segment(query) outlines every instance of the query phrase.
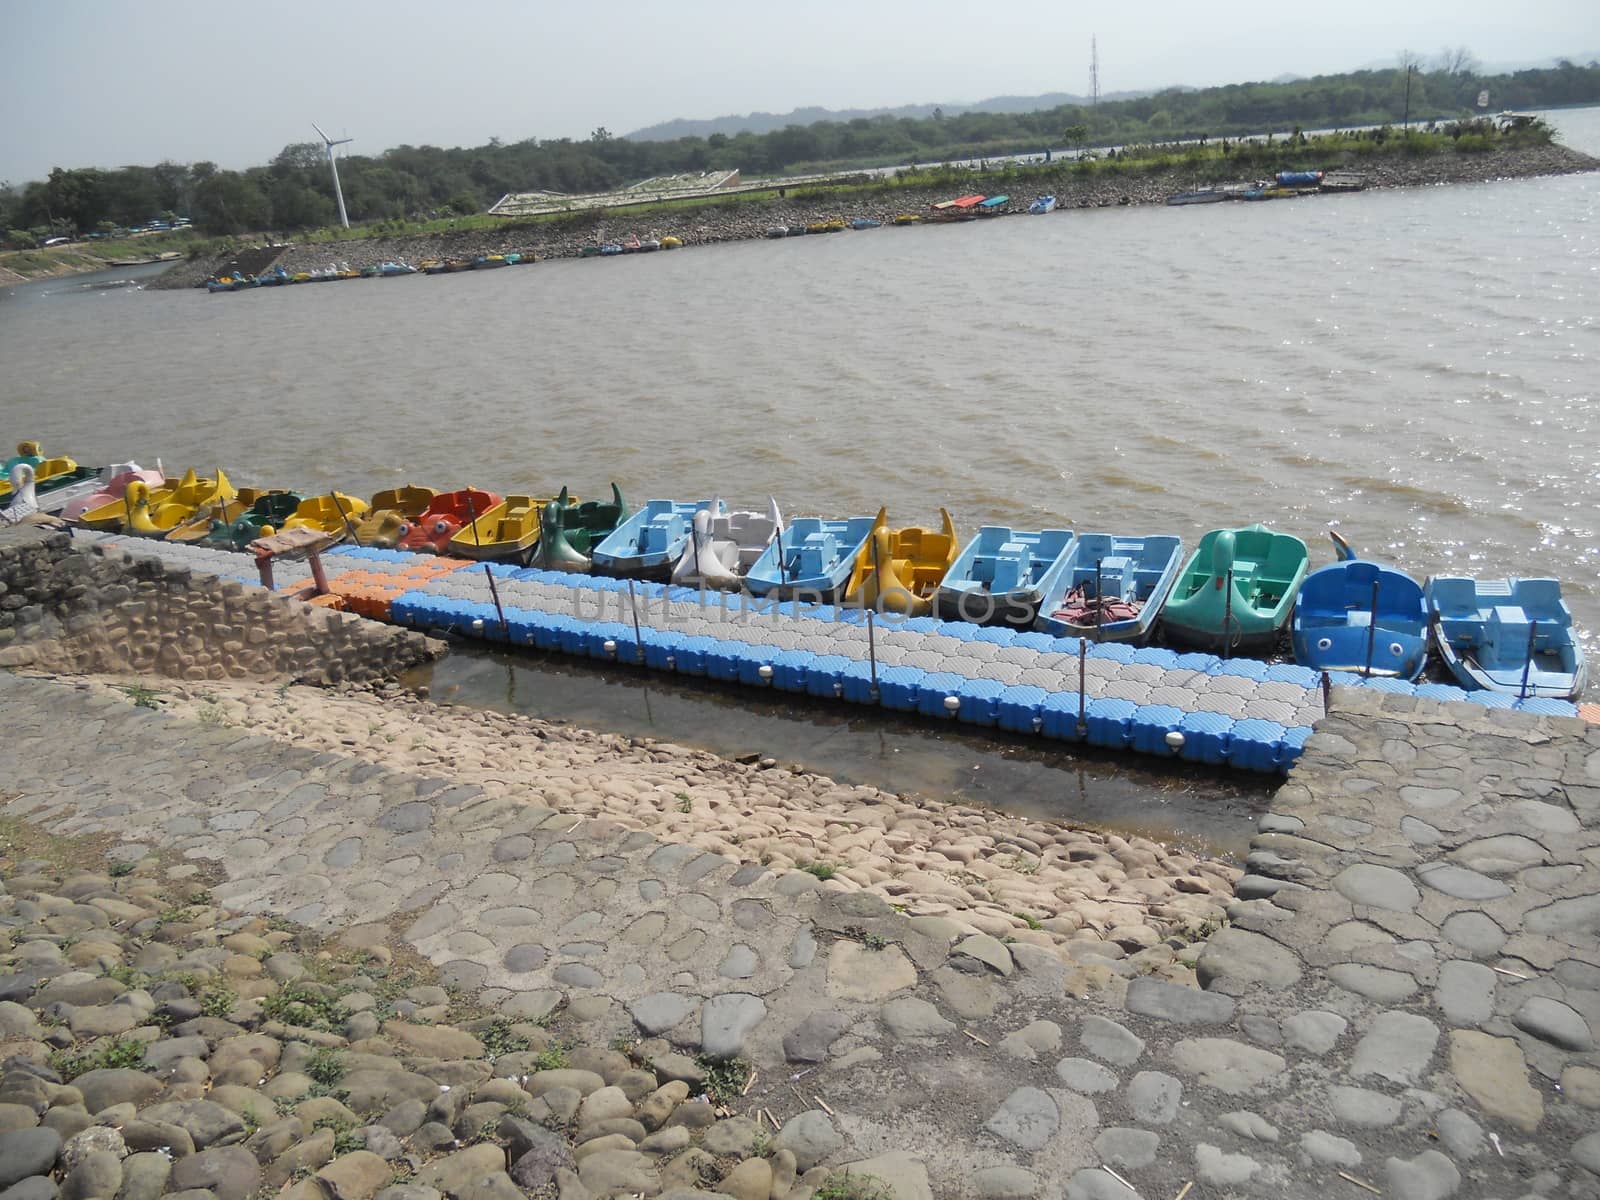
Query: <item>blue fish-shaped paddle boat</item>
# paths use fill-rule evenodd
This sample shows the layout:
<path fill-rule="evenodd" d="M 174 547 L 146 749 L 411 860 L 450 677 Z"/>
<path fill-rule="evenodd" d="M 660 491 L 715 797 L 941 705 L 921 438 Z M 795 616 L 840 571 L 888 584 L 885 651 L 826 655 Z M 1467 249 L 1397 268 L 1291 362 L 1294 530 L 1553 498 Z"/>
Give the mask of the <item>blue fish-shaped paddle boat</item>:
<path fill-rule="evenodd" d="M 694 513 L 717 506 L 717 513 L 723 512 L 720 500 L 685 502 L 658 499 L 649 501 L 620 524 L 595 547 L 591 554 L 592 572 L 604 575 L 666 580 L 690 541 Z"/>
<path fill-rule="evenodd" d="M 1040 631 L 1060 636 L 1081 637 L 1104 642 L 1142 642 L 1146 640 L 1178 574 L 1182 552 L 1181 538 L 1173 535 L 1128 536 L 1099 533 L 1080 534 L 1067 556 L 1066 564 L 1042 602 L 1036 626 Z"/>
<path fill-rule="evenodd" d="M 1313 670 L 1416 680 L 1425 665 L 1427 652 L 1427 623 L 1422 585 L 1395 568 L 1357 558 L 1342 537 L 1330 531 L 1340 559 L 1309 574 L 1299 588 L 1292 625 L 1292 643 L 1296 662 Z"/>
<path fill-rule="evenodd" d="M 1432 577 L 1426 583 L 1425 594 L 1429 619 L 1441 658 L 1462 686 L 1523 696 L 1573 700 L 1582 693 L 1587 681 L 1587 663 L 1574 634 L 1570 611 L 1561 597 L 1557 579 L 1519 579 L 1481 580 L 1458 577 Z"/>
<path fill-rule="evenodd" d="M 844 519 L 798 518 L 788 525 L 754 562 L 745 576 L 745 586 L 755 596 L 795 597 L 812 602 L 831 603 L 839 599 L 874 527 L 887 522 L 886 511 L 881 508 L 877 516 Z"/>
<path fill-rule="evenodd" d="M 1033 624 L 1042 601 L 1063 570 L 1075 536 L 1071 530 L 1024 531 L 1000 526 L 982 526 L 956 557 L 935 595 L 935 610 L 942 619 L 967 621 L 979 624 L 1007 624 L 1026 629 Z"/>
<path fill-rule="evenodd" d="M 1029 205 L 1028 213 L 1036 215 L 1050 214 L 1056 208 L 1057 202 L 1056 196 L 1052 194 L 1047 194 L 1037 198 Z"/>

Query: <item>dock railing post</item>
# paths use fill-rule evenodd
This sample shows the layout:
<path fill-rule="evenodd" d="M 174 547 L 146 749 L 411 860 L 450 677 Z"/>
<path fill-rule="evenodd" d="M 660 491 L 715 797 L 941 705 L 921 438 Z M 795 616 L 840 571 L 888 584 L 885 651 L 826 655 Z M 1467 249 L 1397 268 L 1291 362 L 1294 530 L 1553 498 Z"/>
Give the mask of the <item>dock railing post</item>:
<path fill-rule="evenodd" d="M 483 565 L 491 596 L 501 626 L 503 638 L 509 643 L 509 629 L 489 561 L 484 561 Z M 481 540 L 477 523 L 477 516 L 472 492 L 470 485 L 465 491 L 466 499 L 475 546 L 481 549 Z"/>
<path fill-rule="evenodd" d="M 1222 635 L 1222 656 L 1225 661 L 1231 658 L 1232 641 L 1231 628 L 1233 623 L 1232 610 L 1233 582 L 1233 571 L 1231 567 L 1226 574 L 1225 590 L 1225 605 Z"/>
<path fill-rule="evenodd" d="M 1363 678 L 1370 678 L 1372 670 L 1372 662 L 1375 650 L 1375 640 L 1377 627 L 1379 598 L 1379 582 L 1375 579 L 1372 583 L 1366 658 L 1363 673 Z"/>
<path fill-rule="evenodd" d="M 1320 685 L 1325 716 L 1331 708 L 1331 677 L 1329 672 L 1322 670 L 1320 678 Z"/>
<path fill-rule="evenodd" d="M 1530 631 L 1527 646 L 1526 658 L 1519 691 L 1519 700 L 1525 700 L 1527 696 L 1527 688 L 1533 660 L 1537 630 L 1538 621 L 1530 621 Z"/>
<path fill-rule="evenodd" d="M 1077 732 L 1080 737 L 1084 737 L 1087 731 L 1086 708 L 1086 668 L 1087 644 L 1085 640 L 1079 637 L 1079 707 L 1077 725 Z"/>
<path fill-rule="evenodd" d="M 644 655 L 639 617 L 635 594 L 634 582 L 631 578 L 627 580 L 631 616 L 636 639 L 636 662 L 643 664 Z"/>

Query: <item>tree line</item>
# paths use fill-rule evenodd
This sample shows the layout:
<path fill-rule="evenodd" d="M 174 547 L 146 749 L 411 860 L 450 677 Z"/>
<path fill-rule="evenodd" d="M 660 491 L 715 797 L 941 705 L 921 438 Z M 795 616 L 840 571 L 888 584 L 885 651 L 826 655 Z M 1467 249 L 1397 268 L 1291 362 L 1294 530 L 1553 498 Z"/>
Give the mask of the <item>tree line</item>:
<path fill-rule="evenodd" d="M 804 172 L 834 167 L 936 161 L 1036 152 L 1062 144 L 1108 146 L 1322 127 L 1337 128 L 1461 116 L 1478 110 L 1479 93 L 1488 91 L 1490 110 L 1600 103 L 1600 63 L 1574 64 L 1483 77 L 1469 53 L 1456 49 L 1430 62 L 1402 53 L 1398 66 L 1275 83 L 1248 83 L 1201 89 L 1171 89 L 1139 98 L 1021 113 L 935 113 L 926 119 L 881 117 L 790 126 L 773 132 L 643 141 L 615 137 L 602 127 L 585 140 L 531 138 L 461 149 L 403 145 L 373 156 L 354 154 L 339 159 L 346 205 L 353 223 L 479 213 L 506 192 L 544 190 L 572 194 L 607 190 L 651 176 L 736 168 L 751 176 Z M 295 143 L 265 165 L 234 172 L 205 161 L 115 168 L 55 168 L 45 180 L 0 187 L 0 227 L 15 245 L 43 234 L 109 232 L 173 214 L 190 216 L 199 229 L 217 234 L 326 227 L 338 218 L 325 156 L 318 143 Z"/>

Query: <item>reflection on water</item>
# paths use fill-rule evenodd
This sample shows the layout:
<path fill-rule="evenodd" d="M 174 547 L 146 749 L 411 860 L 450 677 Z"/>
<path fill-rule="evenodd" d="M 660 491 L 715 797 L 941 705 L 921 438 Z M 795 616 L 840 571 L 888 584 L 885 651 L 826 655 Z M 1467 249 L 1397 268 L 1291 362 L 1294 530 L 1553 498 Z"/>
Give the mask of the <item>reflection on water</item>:
<path fill-rule="evenodd" d="M 459 644 L 445 660 L 414 672 L 407 682 L 429 685 L 433 700 L 526 714 L 627 736 L 650 737 L 733 756 L 756 754 L 821 773 L 842 782 L 998 809 L 1013 814 L 1135 833 L 1189 848 L 1242 857 L 1259 816 L 1278 780 L 1171 764 L 1156 769 L 1132 758 L 951 724 L 939 725 L 877 710 L 678 677 L 669 681 L 642 671 L 531 653 L 510 654 Z"/>

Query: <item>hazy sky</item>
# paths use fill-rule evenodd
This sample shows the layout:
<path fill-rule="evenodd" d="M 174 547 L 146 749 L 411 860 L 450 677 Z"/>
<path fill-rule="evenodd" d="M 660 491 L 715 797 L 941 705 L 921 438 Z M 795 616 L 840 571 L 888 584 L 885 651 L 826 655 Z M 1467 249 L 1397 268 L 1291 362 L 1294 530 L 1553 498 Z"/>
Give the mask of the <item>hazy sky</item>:
<path fill-rule="evenodd" d="M 796 6 L 758 0 L 615 0 L 607 4 L 522 0 L 414 3 L 409 0 L 146 0 L 0 0 L 0 28 L 7 51 L 0 79 L 0 181 L 42 178 L 52 166 L 100 166 L 207 159 L 232 168 L 265 162 L 286 144 L 315 138 L 309 122 L 357 139 L 351 151 L 373 153 L 398 144 L 476 145 L 490 138 L 583 137 L 602 125 L 619 134 L 662 120 L 804 106 L 867 107 L 1088 89 L 1090 35 L 1098 36 L 1102 91 L 1221 83 L 1344 70 L 1388 61 L 1406 47 L 1428 55 L 1461 43 L 1491 63 L 1600 51 L 1600 1 L 1583 0 L 1348 0 L 1312 5 L 1273 0 L 1132 0 L 1103 6 L 1052 0 L 811 0 Z"/>

